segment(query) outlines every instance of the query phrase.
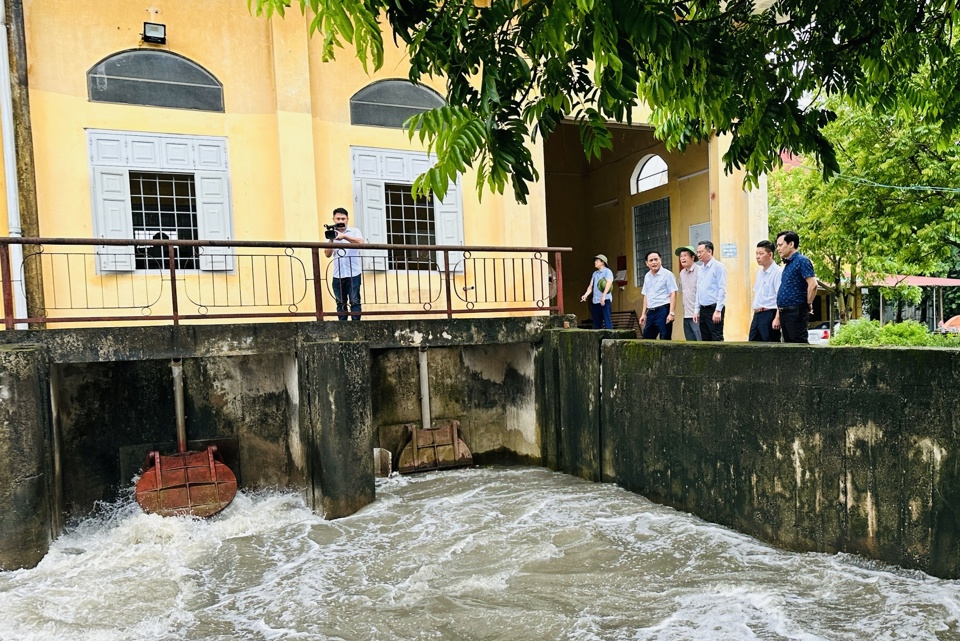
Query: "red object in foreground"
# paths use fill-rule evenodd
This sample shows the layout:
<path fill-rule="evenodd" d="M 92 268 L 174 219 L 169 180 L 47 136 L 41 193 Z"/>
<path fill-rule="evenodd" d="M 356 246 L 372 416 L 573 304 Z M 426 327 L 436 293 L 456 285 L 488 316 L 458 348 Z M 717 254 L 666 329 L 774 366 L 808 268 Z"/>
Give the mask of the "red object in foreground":
<path fill-rule="evenodd" d="M 136 485 L 135 495 L 137 501 L 145 511 L 166 516 L 188 515 L 202 517 L 209 517 L 223 510 L 235 497 L 237 490 L 237 481 L 235 475 L 223 461 L 216 447 L 211 445 L 204 452 L 184 452 L 168 455 L 161 455 L 155 450 L 148 454 L 148 464 Z"/>

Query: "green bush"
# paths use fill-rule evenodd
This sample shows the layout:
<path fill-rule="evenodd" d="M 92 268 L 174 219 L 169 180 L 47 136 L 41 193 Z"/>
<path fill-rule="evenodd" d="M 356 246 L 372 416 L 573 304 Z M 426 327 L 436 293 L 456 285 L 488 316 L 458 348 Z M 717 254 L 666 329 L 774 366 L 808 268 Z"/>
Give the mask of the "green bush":
<path fill-rule="evenodd" d="M 875 344 L 879 345 L 902 346 L 927 346 L 932 344 L 932 335 L 925 326 L 916 321 L 909 320 L 899 323 L 892 323 L 882 326 L 877 335 Z"/>
<path fill-rule="evenodd" d="M 852 321 L 846 324 L 841 326 L 834 336 L 832 336 L 829 342 L 830 345 L 875 345 L 877 336 L 880 330 L 880 325 L 878 321 L 874 321 L 867 318 L 860 318 Z"/>
<path fill-rule="evenodd" d="M 861 318 L 842 326 L 830 340 L 830 345 L 883 346 L 928 346 L 960 348 L 960 334 L 936 334 L 929 332 L 925 326 L 913 320 L 908 320 L 901 323 L 891 323 L 881 326 L 878 321 Z"/>

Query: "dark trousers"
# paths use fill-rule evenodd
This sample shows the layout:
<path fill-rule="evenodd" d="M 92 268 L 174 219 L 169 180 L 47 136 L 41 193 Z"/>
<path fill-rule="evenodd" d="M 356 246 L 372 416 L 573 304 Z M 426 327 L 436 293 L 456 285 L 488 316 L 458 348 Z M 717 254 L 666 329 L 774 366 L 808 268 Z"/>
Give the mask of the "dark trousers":
<path fill-rule="evenodd" d="M 724 341 L 723 331 L 724 317 L 723 311 L 721 311 L 721 320 L 717 323 L 713 323 L 713 315 L 716 310 L 716 305 L 709 305 L 701 306 L 698 319 L 701 336 L 701 341 Z"/>
<path fill-rule="evenodd" d="M 594 329 L 612 329 L 611 305 L 612 301 L 607 300 L 604 305 L 590 303 L 589 305 Z"/>
<path fill-rule="evenodd" d="M 780 308 L 780 321 L 782 334 L 784 343 L 798 343 L 805 344 L 809 343 L 808 339 L 809 309 L 807 305 L 799 305 L 795 306 L 785 307 Z"/>
<path fill-rule="evenodd" d="M 348 304 L 353 320 L 359 321 L 361 312 L 361 275 L 343 278 L 332 278 L 334 296 L 336 300 L 339 321 L 347 321 L 347 316 Z"/>
<path fill-rule="evenodd" d="M 773 321 L 777 313 L 777 309 L 767 309 L 767 310 L 755 312 L 750 327 L 748 340 L 752 342 L 780 342 L 781 338 L 781 331 L 772 327 Z"/>
<path fill-rule="evenodd" d="M 684 318 L 683 323 L 685 339 L 688 341 L 700 341 L 701 337 L 699 325 L 698 323 L 694 323 L 692 318 Z"/>
<path fill-rule="evenodd" d="M 669 305 L 663 305 L 653 309 L 646 310 L 646 322 L 643 329 L 642 336 L 645 339 L 654 339 L 658 337 L 662 340 L 672 340 L 673 322 L 667 322 L 667 318 L 669 314 Z"/>

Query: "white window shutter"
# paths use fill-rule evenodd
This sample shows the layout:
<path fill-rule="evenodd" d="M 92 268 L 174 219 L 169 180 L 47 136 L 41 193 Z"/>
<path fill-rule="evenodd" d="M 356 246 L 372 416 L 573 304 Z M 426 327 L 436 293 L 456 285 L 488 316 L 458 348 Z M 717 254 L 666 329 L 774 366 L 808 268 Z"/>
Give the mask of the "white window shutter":
<path fill-rule="evenodd" d="M 434 195 L 434 208 L 437 244 L 442 245 L 449 245 L 462 246 L 464 241 L 462 211 L 459 185 L 450 183 L 444 201 L 439 201 Z M 449 255 L 452 271 L 463 272 L 463 252 L 450 250 Z M 438 251 L 437 256 L 441 269 L 447 268 L 443 263 L 443 253 Z"/>
<path fill-rule="evenodd" d="M 363 234 L 365 243 L 378 244 L 384 244 L 388 243 L 386 224 L 384 181 L 373 179 L 361 179 L 359 183 L 360 193 L 360 206 L 362 213 L 363 225 L 360 229 Z M 363 249 L 361 251 L 363 271 L 385 271 L 388 266 L 387 250 L 377 249 Z"/>
<path fill-rule="evenodd" d="M 127 150 L 128 166 L 133 168 L 154 169 L 160 169 L 162 165 L 160 154 L 160 144 L 157 137 L 145 136 L 137 136 L 131 135 L 127 137 Z"/>
<path fill-rule="evenodd" d="M 113 166 L 122 167 L 127 165 L 126 137 L 120 134 L 104 132 L 88 132 L 90 152 L 90 158 L 94 166 Z"/>
<path fill-rule="evenodd" d="M 221 172 L 198 172 L 195 175 L 197 198 L 197 214 L 200 240 L 231 240 L 232 234 L 227 175 Z M 233 249 L 229 247 L 204 247 L 200 259 L 200 269 L 206 271 L 233 271 L 234 267 Z"/>
<path fill-rule="evenodd" d="M 133 224 L 130 203 L 128 170 L 117 168 L 94 168 L 94 212 L 96 231 L 99 237 L 113 239 L 129 239 L 133 237 Z M 135 267 L 134 246 L 98 246 L 96 250 L 98 266 L 101 272 L 133 271 Z"/>

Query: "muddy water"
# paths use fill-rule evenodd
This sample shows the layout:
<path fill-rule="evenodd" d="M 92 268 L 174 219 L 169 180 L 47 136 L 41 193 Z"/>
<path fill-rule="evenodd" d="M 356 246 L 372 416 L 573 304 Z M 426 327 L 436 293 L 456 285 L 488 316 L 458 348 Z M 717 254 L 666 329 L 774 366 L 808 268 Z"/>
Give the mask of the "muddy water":
<path fill-rule="evenodd" d="M 314 516 L 297 495 L 277 493 L 239 494 L 233 506 L 213 520 L 167 519 L 142 513 L 131 503 L 104 506 L 100 514 L 73 526 L 36 569 L 0 573 L 0 638 L 4 640 L 379 640 L 383 639 L 528 640 L 927 639 L 960 639 L 960 584 L 843 556 L 785 553 L 731 531 L 654 504 L 613 486 L 593 484 L 539 469 L 476 469 L 379 481 L 377 502 L 351 517 L 329 523 Z"/>

